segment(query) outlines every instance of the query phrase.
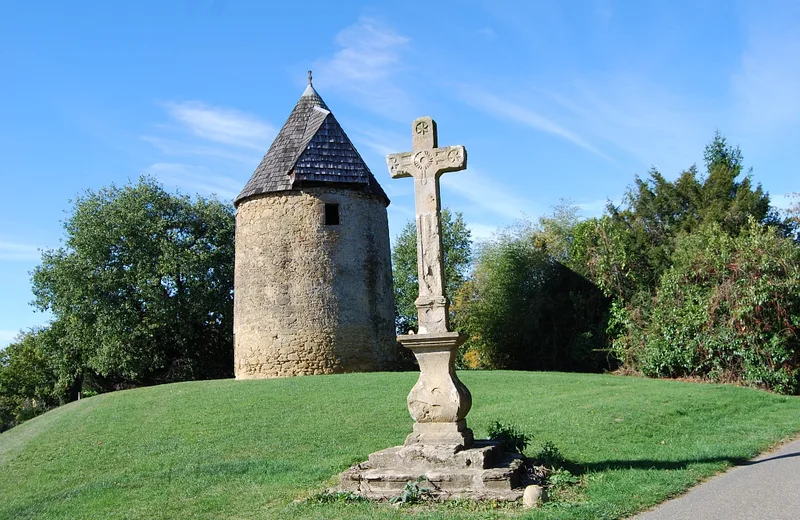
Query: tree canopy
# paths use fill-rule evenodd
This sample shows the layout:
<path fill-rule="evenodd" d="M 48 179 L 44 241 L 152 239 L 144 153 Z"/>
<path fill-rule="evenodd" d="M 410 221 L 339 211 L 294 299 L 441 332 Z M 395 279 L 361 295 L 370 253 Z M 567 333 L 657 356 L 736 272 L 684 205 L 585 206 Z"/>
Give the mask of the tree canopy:
<path fill-rule="evenodd" d="M 414 302 L 418 295 L 417 244 L 417 232 L 415 222 L 409 221 L 396 239 L 392 252 L 392 260 L 396 313 L 396 327 L 399 334 L 404 334 L 417 328 L 417 310 Z M 452 213 L 448 208 L 444 208 L 441 213 L 442 240 L 445 275 L 445 292 L 451 304 L 454 296 L 466 279 L 472 260 L 472 249 L 471 232 L 466 225 L 460 212 Z"/>
<path fill-rule="evenodd" d="M 79 386 L 85 377 L 101 389 L 192 379 L 228 377 L 232 374 L 232 318 L 234 247 L 233 207 L 216 201 L 169 194 L 152 178 L 140 178 L 139 183 L 87 192 L 75 200 L 71 213 L 64 223 L 66 234 L 62 247 L 45 251 L 32 279 L 36 306 L 53 313 L 59 333 L 51 348 L 60 378 Z"/>

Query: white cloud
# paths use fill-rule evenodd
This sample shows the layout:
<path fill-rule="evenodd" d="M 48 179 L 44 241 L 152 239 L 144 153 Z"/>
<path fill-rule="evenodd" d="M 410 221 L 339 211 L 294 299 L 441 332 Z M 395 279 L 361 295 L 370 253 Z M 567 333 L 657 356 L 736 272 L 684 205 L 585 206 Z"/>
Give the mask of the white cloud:
<path fill-rule="evenodd" d="M 755 126 L 761 129 L 774 129 L 778 125 L 800 123 L 800 64 L 800 34 L 795 26 L 782 28 L 779 20 L 756 22 L 749 32 L 739 68 L 732 76 L 732 87 L 740 109 L 738 112 L 743 114 L 743 126 Z"/>
<path fill-rule="evenodd" d="M 500 183 L 492 181 L 479 171 L 471 167 L 469 170 L 453 175 L 444 174 L 440 181 L 442 186 L 447 190 L 453 190 L 470 201 L 477 207 L 496 215 L 512 219 L 518 219 L 530 213 L 538 213 L 533 204 L 516 194 L 502 188 Z"/>
<path fill-rule="evenodd" d="M 157 177 L 160 181 L 166 184 L 172 184 L 190 192 L 205 195 L 216 195 L 223 200 L 230 200 L 236 197 L 243 187 L 245 181 L 233 179 L 229 177 L 214 174 L 205 166 L 176 163 L 155 163 L 146 169 L 144 173 Z"/>
<path fill-rule="evenodd" d="M 166 155 L 179 156 L 199 156 L 216 157 L 230 160 L 250 165 L 257 164 L 261 158 L 258 153 L 245 153 L 225 147 L 213 146 L 208 146 L 204 144 L 200 144 L 183 142 L 177 140 L 151 136 L 142 136 L 142 140 L 151 144 L 157 148 Z M 263 147 L 262 153 L 266 153 L 267 147 Z"/>
<path fill-rule="evenodd" d="M 488 225 L 479 223 L 468 223 L 467 226 L 470 229 L 472 238 L 474 240 L 486 240 L 490 239 L 494 237 L 498 230 L 497 226 Z"/>
<path fill-rule="evenodd" d="M 6 346 L 12 342 L 19 334 L 19 331 L 5 330 L 0 330 L 0 346 Z"/>
<path fill-rule="evenodd" d="M 497 38 L 497 34 L 492 28 L 487 26 L 482 28 L 477 31 L 477 34 L 489 41 L 493 41 Z"/>
<path fill-rule="evenodd" d="M 770 194 L 770 201 L 771 205 L 780 210 L 785 211 L 797 204 L 800 204 L 800 193 L 790 192 L 792 193 L 774 194 Z"/>
<path fill-rule="evenodd" d="M 372 18 L 360 18 L 356 23 L 340 32 L 335 39 L 340 49 L 332 56 L 317 60 L 314 64 L 314 75 L 318 84 L 352 96 L 359 105 L 390 118 L 401 120 L 409 119 L 412 104 L 406 91 L 397 84 L 397 77 L 408 70 L 401 57 L 410 44 L 410 39 L 399 34 L 390 27 Z"/>
<path fill-rule="evenodd" d="M 39 260 L 41 257 L 38 246 L 35 245 L 0 241 L 0 260 L 24 261 Z"/>
<path fill-rule="evenodd" d="M 561 118 L 573 123 L 583 135 L 590 135 L 595 142 L 609 143 L 619 150 L 625 151 L 646 166 L 654 165 L 667 175 L 675 174 L 688 167 L 698 158 L 703 146 L 713 135 L 717 122 L 707 104 L 673 93 L 654 82 L 637 74 L 623 71 L 618 71 L 601 76 L 576 80 L 568 87 L 544 94 L 562 110 Z"/>
<path fill-rule="evenodd" d="M 552 120 L 529 108 L 478 87 L 463 85 L 458 88 L 460 98 L 469 105 L 490 115 L 522 124 L 529 127 L 564 139 L 601 157 L 610 160 L 610 158 L 579 135 Z"/>
<path fill-rule="evenodd" d="M 210 106 L 200 101 L 188 101 L 179 103 L 169 102 L 164 104 L 169 114 L 195 136 L 211 141 L 233 146 L 263 151 L 267 149 L 271 140 L 276 133 L 275 128 L 253 116 L 234 109 Z"/>
<path fill-rule="evenodd" d="M 408 135 L 403 135 L 398 132 L 389 131 L 366 124 L 354 124 L 352 136 L 354 142 L 358 147 L 362 145 L 370 150 L 377 155 L 383 158 L 387 155 L 404 151 L 410 147 L 410 130 Z"/>

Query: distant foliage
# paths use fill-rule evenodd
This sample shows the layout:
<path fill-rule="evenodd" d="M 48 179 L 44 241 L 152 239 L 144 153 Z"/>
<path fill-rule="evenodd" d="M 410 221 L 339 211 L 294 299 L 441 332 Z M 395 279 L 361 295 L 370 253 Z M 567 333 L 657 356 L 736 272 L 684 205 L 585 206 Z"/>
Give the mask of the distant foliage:
<path fill-rule="evenodd" d="M 791 208 L 782 222 L 760 186 L 752 184 L 750 170 L 744 175 L 741 151 L 717 134 L 704 152 L 706 172 L 702 177 L 694 166 L 670 183 L 654 168 L 646 182 L 637 177 L 621 208 L 609 205 L 605 215 L 586 224 L 589 228 L 582 249 L 588 275 L 613 299 L 607 330 L 614 354 L 627 369 L 658 377 L 690 376 L 720 381 L 735 381 L 789 393 L 798 393 L 798 354 L 798 244 L 790 239 L 797 228 Z"/>
<path fill-rule="evenodd" d="M 417 234 L 415 221 L 409 221 L 396 239 L 392 252 L 392 260 L 396 313 L 396 327 L 398 334 L 405 334 L 418 328 L 417 313 L 415 302 L 418 296 Z M 441 213 L 442 239 L 445 275 L 445 292 L 451 303 L 453 298 L 465 281 L 472 261 L 472 246 L 471 233 L 460 212 L 452 213 L 448 208 L 444 208 Z"/>
<path fill-rule="evenodd" d="M 10 428 L 47 410 L 63 402 L 67 390 L 59 386 L 53 365 L 48 358 L 45 343 L 54 339 L 48 329 L 30 330 L 22 334 L 4 350 L 0 350 L 0 432 Z"/>
<path fill-rule="evenodd" d="M 541 218 L 538 226 L 521 223 L 480 248 L 473 274 L 456 297 L 455 308 L 461 327 L 471 336 L 461 362 L 468 368 L 503 368 L 529 370 L 597 371 L 608 368 L 608 357 L 605 351 L 605 331 L 609 300 L 593 283 L 569 267 L 574 241 L 572 232 L 577 226 L 576 210 L 567 206 L 557 207 L 553 218 Z"/>
<path fill-rule="evenodd" d="M 232 319 L 234 248 L 234 227 L 233 208 L 217 201 L 170 194 L 152 179 L 143 177 L 138 183 L 121 187 L 111 186 L 96 192 L 89 191 L 77 199 L 64 225 L 66 237 L 61 248 L 46 251 L 33 274 L 33 290 L 38 308 L 52 312 L 56 320 L 51 329 L 55 339 L 48 347 L 48 354 L 62 383 L 70 386 L 73 399 L 86 382 L 92 388 L 104 391 L 131 386 L 195 379 L 230 377 L 232 373 Z"/>
<path fill-rule="evenodd" d="M 778 215 L 769 205 L 769 198 L 759 185 L 753 186 L 749 171 L 741 180 L 737 180 L 743 173 L 742 154 L 738 147 L 731 147 L 721 135 L 717 134 L 705 150 L 706 174 L 701 177 L 694 166 L 685 171 L 674 181 L 668 181 L 654 168 L 650 171 L 648 180 L 639 179 L 638 175 L 620 207 L 609 205 L 605 215 L 594 222 L 594 228 L 588 237 L 586 264 L 592 277 L 601 288 L 626 304 L 638 298 L 641 291 L 652 292 L 658 284 L 661 276 L 671 265 L 678 237 L 695 231 L 703 225 L 717 224 L 726 233 L 733 236 L 746 226 L 749 218 L 767 224 L 778 224 Z"/>

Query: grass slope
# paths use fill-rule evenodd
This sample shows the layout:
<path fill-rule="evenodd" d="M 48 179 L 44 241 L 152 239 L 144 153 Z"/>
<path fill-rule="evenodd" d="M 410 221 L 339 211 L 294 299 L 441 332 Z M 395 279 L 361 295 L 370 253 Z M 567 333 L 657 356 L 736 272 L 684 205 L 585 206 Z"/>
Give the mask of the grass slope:
<path fill-rule="evenodd" d="M 386 504 L 295 503 L 335 483 L 335 474 L 377 450 L 401 443 L 412 426 L 404 400 L 417 375 L 413 373 L 372 373 L 239 382 L 230 380 L 173 384 L 108 394 L 70 403 L 0 435 L 0 518 L 239 518 L 392 518 L 412 515 L 416 518 L 618 518 L 653 505 L 733 463 L 749 457 L 800 430 L 800 400 L 742 388 L 599 375 L 513 372 L 467 372 L 460 375 L 472 392 L 475 404 L 467 420 L 480 437 L 493 420 L 515 424 L 534 436 L 531 454 L 545 440 L 552 440 L 570 460 L 583 465 L 587 471 L 572 504 L 552 503 L 539 510 L 461 504 L 398 510 Z"/>

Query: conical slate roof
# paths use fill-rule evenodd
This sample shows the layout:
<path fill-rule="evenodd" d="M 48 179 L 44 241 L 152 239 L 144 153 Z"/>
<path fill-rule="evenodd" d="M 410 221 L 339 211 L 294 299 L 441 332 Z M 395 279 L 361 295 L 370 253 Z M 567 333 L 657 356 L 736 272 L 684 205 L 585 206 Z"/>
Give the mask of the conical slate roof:
<path fill-rule="evenodd" d="M 340 125 L 309 81 L 308 86 L 252 176 L 234 202 L 236 206 L 249 197 L 263 193 L 293 190 L 304 184 L 332 183 L 350 185 L 357 189 L 362 189 L 379 197 L 389 204 L 389 199 Z"/>

